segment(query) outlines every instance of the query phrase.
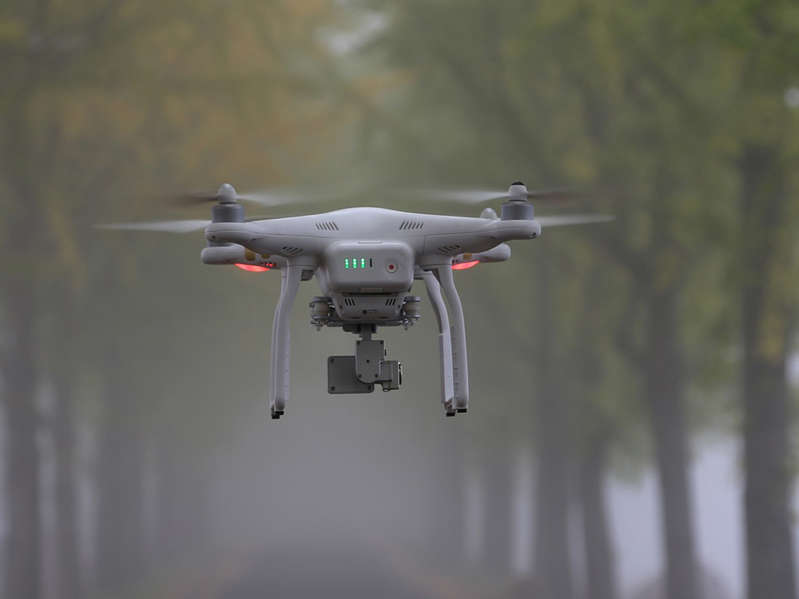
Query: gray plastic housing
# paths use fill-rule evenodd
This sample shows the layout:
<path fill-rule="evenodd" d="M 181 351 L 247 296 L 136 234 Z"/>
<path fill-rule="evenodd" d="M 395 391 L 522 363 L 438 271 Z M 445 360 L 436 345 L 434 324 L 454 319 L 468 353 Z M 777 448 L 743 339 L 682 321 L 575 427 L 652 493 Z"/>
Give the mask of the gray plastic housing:
<path fill-rule="evenodd" d="M 355 356 L 330 356 L 327 361 L 328 371 L 328 393 L 333 394 L 347 394 L 370 393 L 374 391 L 374 383 L 363 383 L 356 375 Z"/>
<path fill-rule="evenodd" d="M 395 360 L 385 360 L 386 351 L 383 340 L 371 339 L 371 332 L 356 342 L 356 356 L 332 356 L 328 358 L 328 392 L 332 394 L 361 393 L 373 392 L 375 384 L 380 384 L 383 391 L 398 390 L 402 382 L 402 364 Z"/>
<path fill-rule="evenodd" d="M 201 259 L 204 264 L 215 265 L 244 264 L 274 268 L 278 265 L 273 261 L 265 259 L 262 255 L 245 248 L 241 244 L 229 244 L 210 246 L 203 249 L 201 253 Z"/>
<path fill-rule="evenodd" d="M 414 262 L 413 252 L 408 244 L 400 242 L 362 242 L 343 241 L 332 243 L 324 252 L 324 261 L 329 289 L 333 293 L 376 294 L 400 293 L 409 290 L 413 282 Z"/>

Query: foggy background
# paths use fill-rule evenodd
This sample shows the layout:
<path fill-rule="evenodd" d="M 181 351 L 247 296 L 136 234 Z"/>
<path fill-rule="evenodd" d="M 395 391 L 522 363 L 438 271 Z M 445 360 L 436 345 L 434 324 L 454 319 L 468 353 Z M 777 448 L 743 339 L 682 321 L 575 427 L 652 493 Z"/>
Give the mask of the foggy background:
<path fill-rule="evenodd" d="M 2 596 L 8 599 L 338 597 L 613 599 L 753 599 L 796 597 L 795 405 L 799 366 L 796 355 L 799 116 L 799 12 L 793 2 L 435 0 L 431 1 L 217 0 L 5 0 L 0 6 L 0 335 Z M 512 260 L 455 273 L 467 320 L 471 392 L 469 415 L 443 417 L 435 320 L 422 289 L 422 318 L 413 328 L 377 331 L 406 369 L 402 390 L 361 396 L 327 395 L 325 358 L 353 352 L 355 337 L 338 329 L 313 330 L 306 305 L 319 292 L 315 280 L 302 285 L 292 313 L 292 380 L 285 419 L 271 421 L 267 410 L 269 340 L 280 275 L 201 265 L 202 233 L 175 235 L 98 230 L 96 223 L 208 216 L 208 208 L 176 209 L 165 198 L 230 182 L 240 189 L 347 190 L 334 202 L 262 210 L 247 205 L 247 216 L 277 217 L 361 205 L 477 217 L 482 208 L 422 200 L 402 191 L 430 187 L 505 187 L 520 178 L 532 189 L 565 186 L 595 192 L 577 203 L 536 205 L 537 213 L 605 212 L 617 215 L 614 223 L 548 230 L 533 243 L 514 242 Z"/>

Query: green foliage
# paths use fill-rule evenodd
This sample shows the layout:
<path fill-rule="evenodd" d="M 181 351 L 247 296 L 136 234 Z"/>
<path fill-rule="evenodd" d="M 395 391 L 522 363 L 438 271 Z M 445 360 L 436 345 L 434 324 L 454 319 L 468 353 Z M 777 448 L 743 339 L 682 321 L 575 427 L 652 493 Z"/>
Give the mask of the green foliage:
<path fill-rule="evenodd" d="M 200 235 L 177 239 L 102 233 L 91 228 L 97 222 L 167 217 L 158 198 L 176 190 L 213 188 L 227 179 L 244 188 L 284 183 L 329 180 L 416 185 L 504 185 L 521 176 L 532 187 L 566 184 L 599 190 L 597 199 L 571 208 L 615 212 L 614 225 L 550 231 L 530 245 L 516 244 L 512 261 L 457 274 L 469 323 L 475 417 L 465 424 L 475 443 L 500 444 L 531 433 L 537 415 L 531 397 L 540 380 L 555 380 L 557 398 L 568 406 L 570 443 L 581 452 L 598 436 L 612 440 L 621 466 L 634 471 L 648 454 L 640 392 L 652 298 L 670 293 L 678 297 L 680 348 L 690 382 L 689 411 L 693 429 L 727 428 L 737 412 L 732 398 L 740 363 L 740 287 L 763 283 L 761 352 L 776 359 L 793 347 L 799 291 L 796 202 L 799 110 L 786 102 L 787 91 L 799 84 L 799 11 L 793 2 L 740 0 L 700 3 L 686 0 L 641 2 L 436 0 L 326 2 L 279 0 L 230 4 L 211 0 L 27 2 L 12 0 L 0 4 L 0 198 L 2 246 L 0 310 L 19 283 L 36 284 L 40 376 L 49 379 L 57 370 L 74 371 L 84 419 L 96 420 L 122 385 L 121 400 L 138 402 L 142 429 L 200 457 L 228 442 L 263 398 L 268 330 L 278 282 L 199 266 Z M 766 151 L 768 165 L 757 197 L 786 196 L 778 214 L 765 219 L 757 201 L 743 210 L 740 157 L 751 149 Z M 360 42 L 336 51 L 335 35 L 351 35 Z M 747 258 L 765 247 L 772 260 L 756 265 Z M 392 207 L 442 211 L 397 200 Z M 432 437 L 433 425 L 425 421 L 419 436 Z M 379 25 L 364 34 L 369 18 Z"/>
<path fill-rule="evenodd" d="M 729 389 L 735 382 L 737 302 L 726 282 L 735 278 L 737 247 L 746 247 L 739 236 L 737 155 L 743 139 L 779 136 L 786 144 L 797 118 L 786 109 L 782 95 L 793 82 L 797 10 L 789 3 L 635 3 L 622 0 L 599 5 L 578 0 L 567 2 L 442 2 L 368 3 L 370 9 L 383 11 L 388 26 L 364 50 L 387 61 L 402 84 L 381 97 L 382 103 L 404 119 L 407 131 L 425 141 L 410 152 L 398 135 L 383 143 L 372 160 L 389 178 L 503 185 L 521 175 L 531 185 L 580 184 L 602 190 L 605 198 L 588 207 L 614 211 L 618 222 L 595 232 L 585 230 L 564 235 L 560 244 L 547 234 L 530 249 L 514 248 L 517 257 L 500 276 L 484 275 L 491 289 L 509 289 L 480 298 L 481 309 L 513 314 L 512 330 L 500 336 L 520 365 L 541 362 L 531 343 L 543 319 L 554 322 L 557 338 L 545 349 L 556 357 L 563 395 L 580 398 L 573 410 L 591 427 L 606 418 L 618 440 L 640 428 L 640 413 L 630 402 L 631 378 L 644 358 L 642 336 L 647 316 L 641 309 L 648 295 L 680 291 L 679 323 L 695 402 L 692 421 L 707 424 L 726 421 L 712 415 L 731 410 Z M 555 313 L 537 304 L 534 256 L 555 264 L 553 287 Z M 772 275 L 788 293 L 786 307 L 796 302 L 793 270 L 782 269 Z M 590 354 L 593 367 L 570 378 L 579 351 Z M 784 319 L 770 325 L 768 339 L 777 339 Z M 786 241 L 795 230 L 795 217 L 784 220 Z M 585 287 L 597 271 L 602 284 Z"/>
<path fill-rule="evenodd" d="M 229 434 L 223 416 L 235 417 L 236 410 L 219 410 L 219 403 L 237 401 L 220 381 L 217 390 L 196 380 L 197 364 L 207 362 L 206 371 L 222 356 L 230 356 L 232 374 L 246 367 L 237 355 L 262 355 L 258 364 L 266 363 L 265 336 L 251 339 L 252 345 L 236 346 L 219 315 L 238 308 L 228 285 L 245 297 L 250 291 L 234 273 L 210 275 L 197 264 L 201 237 L 177 240 L 108 234 L 91 228 L 99 222 L 163 217 L 165 192 L 216 186 L 226 179 L 246 187 L 289 181 L 300 162 L 308 172 L 324 161 L 322 139 L 340 127 L 328 94 L 320 93 L 302 65 L 326 53 L 314 32 L 334 19 L 323 3 L 249 2 L 232 11 L 219 2 L 162 2 L 5 3 L 0 10 L 0 48 L 4 85 L 0 95 L 0 178 L 3 240 L 2 273 L 7 282 L 12 274 L 35 281 L 39 288 L 41 376 L 54 367 L 73 371 L 89 416 L 97 404 L 107 409 L 110 401 L 137 401 L 146 429 L 207 446 Z M 218 302 L 212 314 L 208 304 L 191 298 L 211 296 Z M 107 381 L 106 389 L 85 382 L 95 380 L 94 371 Z M 9 232 L 25 227 L 21 244 Z M 120 394 L 111 385 L 130 387 Z"/>

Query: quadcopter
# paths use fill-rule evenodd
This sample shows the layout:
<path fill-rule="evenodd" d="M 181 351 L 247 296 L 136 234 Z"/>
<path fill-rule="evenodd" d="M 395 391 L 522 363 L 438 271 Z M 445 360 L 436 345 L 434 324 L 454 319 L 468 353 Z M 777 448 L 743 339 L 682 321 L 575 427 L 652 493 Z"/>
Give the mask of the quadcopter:
<path fill-rule="evenodd" d="M 401 362 L 387 359 L 384 341 L 373 338 L 379 327 L 412 326 L 420 317 L 420 298 L 409 293 L 415 280 L 423 281 L 436 320 L 441 367 L 441 400 L 446 417 L 469 411 L 469 388 L 465 318 L 452 271 L 470 268 L 478 264 L 506 261 L 512 256 L 508 241 L 537 239 L 545 227 L 607 222 L 614 217 L 598 214 L 563 214 L 536 218 L 531 199 L 557 197 L 565 190 L 530 191 L 518 180 L 505 191 L 440 192 L 446 198 L 476 203 L 504 199 L 499 217 L 492 208 L 485 208 L 478 218 L 405 212 L 373 207 L 357 207 L 301 216 L 246 220 L 241 200 L 273 206 L 286 201 L 271 194 L 240 194 L 227 182 L 213 195 L 194 194 L 192 199 L 212 202 L 211 221 L 197 220 L 101 225 L 105 228 L 183 233 L 204 229 L 207 244 L 201 253 L 201 262 L 211 265 L 234 265 L 251 272 L 280 271 L 281 291 L 274 313 L 271 343 L 271 376 L 269 398 L 271 418 L 278 419 L 284 415 L 289 395 L 290 369 L 290 342 L 289 317 L 301 282 L 316 278 L 322 294 L 310 301 L 310 323 L 318 329 L 335 326 L 357 336 L 354 355 L 330 356 L 327 360 L 327 391 L 332 394 L 371 393 L 378 384 L 384 392 L 399 389 L 404 375 Z"/>

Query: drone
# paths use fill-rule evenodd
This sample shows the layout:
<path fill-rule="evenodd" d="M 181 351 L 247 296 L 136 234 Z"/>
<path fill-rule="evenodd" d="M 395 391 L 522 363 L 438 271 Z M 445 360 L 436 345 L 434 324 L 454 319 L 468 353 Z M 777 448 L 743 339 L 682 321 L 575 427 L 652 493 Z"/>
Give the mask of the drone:
<path fill-rule="evenodd" d="M 100 225 L 104 228 L 184 233 L 204 229 L 207 245 L 200 253 L 204 265 L 233 265 L 250 272 L 280 271 L 281 287 L 272 325 L 269 403 L 272 420 L 284 416 L 289 396 L 290 370 L 290 341 L 289 318 L 300 284 L 315 277 L 322 294 L 310 301 L 310 322 L 315 328 L 336 327 L 357 336 L 354 355 L 338 355 L 327 358 L 327 391 L 331 394 L 371 393 L 378 384 L 384 392 L 401 388 L 404 368 L 398 360 L 388 360 L 384 341 L 374 338 L 379 327 L 408 327 L 419 321 L 421 298 L 410 294 L 415 279 L 423 281 L 436 320 L 441 368 L 441 401 L 447 418 L 469 411 L 469 385 L 465 317 L 452 272 L 485 263 L 503 262 L 512 256 L 508 241 L 537 239 L 544 227 L 608 222 L 614 217 L 601 214 L 565 214 L 536 217 L 531 199 L 569 195 L 566 189 L 531 191 L 518 180 L 504 192 L 477 190 L 465 192 L 439 192 L 439 197 L 475 203 L 503 199 L 499 217 L 492 208 L 485 208 L 478 218 L 405 212 L 375 207 L 356 207 L 315 214 L 276 218 L 246 219 L 241 201 L 251 201 L 271 206 L 287 202 L 273 194 L 238 194 L 232 185 L 224 183 L 215 194 L 193 194 L 192 200 L 213 202 L 211 220 L 165 221 Z"/>

